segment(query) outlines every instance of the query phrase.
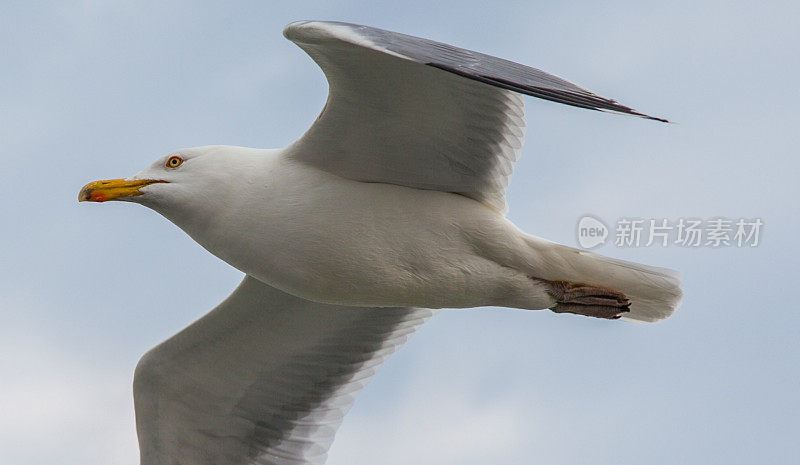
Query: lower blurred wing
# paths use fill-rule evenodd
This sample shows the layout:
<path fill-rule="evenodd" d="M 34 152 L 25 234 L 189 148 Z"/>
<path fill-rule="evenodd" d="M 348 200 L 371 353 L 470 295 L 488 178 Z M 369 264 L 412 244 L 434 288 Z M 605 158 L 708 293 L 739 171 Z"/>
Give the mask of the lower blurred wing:
<path fill-rule="evenodd" d="M 146 354 L 138 364 L 134 380 L 134 396 L 142 465 L 185 464 L 199 465 L 290 464 L 318 464 L 323 462 L 338 426 L 359 392 L 380 366 L 435 311 L 426 309 L 346 307 L 316 303 L 289 295 L 248 276 L 226 300 L 205 316 Z"/>

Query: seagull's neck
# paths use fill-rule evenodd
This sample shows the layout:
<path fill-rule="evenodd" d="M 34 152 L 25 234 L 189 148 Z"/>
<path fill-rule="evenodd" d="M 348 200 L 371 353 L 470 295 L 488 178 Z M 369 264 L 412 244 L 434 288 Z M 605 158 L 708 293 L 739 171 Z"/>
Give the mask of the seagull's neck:
<path fill-rule="evenodd" d="M 229 215 L 242 207 L 242 200 L 250 196 L 254 187 L 269 176 L 265 174 L 270 172 L 283 153 L 284 149 L 261 149 L 233 146 L 214 146 L 213 158 L 203 160 L 202 182 L 186 184 L 178 203 L 164 203 L 144 204 L 164 216 L 202 244 L 208 241 L 208 236 L 225 224 L 226 219 Z"/>

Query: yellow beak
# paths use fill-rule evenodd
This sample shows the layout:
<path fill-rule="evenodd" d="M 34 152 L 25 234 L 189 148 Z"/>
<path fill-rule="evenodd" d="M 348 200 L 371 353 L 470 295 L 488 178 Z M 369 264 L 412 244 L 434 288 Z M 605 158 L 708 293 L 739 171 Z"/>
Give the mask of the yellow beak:
<path fill-rule="evenodd" d="M 79 202 L 85 201 L 102 202 L 141 195 L 143 194 L 139 189 L 150 184 L 166 182 L 159 180 L 143 180 L 127 181 L 123 179 L 116 179 L 112 180 L 105 180 L 92 182 L 84 186 L 81 190 L 78 196 Z"/>

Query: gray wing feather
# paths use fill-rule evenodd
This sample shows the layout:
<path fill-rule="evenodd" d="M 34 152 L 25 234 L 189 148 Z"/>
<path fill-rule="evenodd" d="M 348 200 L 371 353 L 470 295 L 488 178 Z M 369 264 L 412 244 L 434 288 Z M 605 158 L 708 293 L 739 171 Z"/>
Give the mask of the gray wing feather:
<path fill-rule="evenodd" d="M 428 40 L 373 28 L 343 23 L 308 21 L 290 24 L 283 34 L 306 51 L 324 71 L 330 86 L 328 101 L 316 122 L 288 151 L 289 156 L 346 178 L 369 182 L 381 182 L 457 193 L 476 199 L 499 211 L 506 211 L 505 192 L 522 144 L 525 129 L 524 106 L 520 93 L 589 109 L 625 113 L 654 119 L 590 92 L 553 75 L 506 60 Z"/>
<path fill-rule="evenodd" d="M 365 26 L 336 22 L 329 22 L 351 28 L 353 32 L 362 36 L 379 47 L 399 54 L 415 61 L 497 87 L 544 99 L 582 108 L 627 114 L 668 123 L 666 119 L 650 116 L 636 111 L 613 100 L 598 95 L 561 78 L 538 69 L 493 56 L 426 39 Z"/>
<path fill-rule="evenodd" d="M 337 428 L 358 393 L 379 367 L 435 311 L 423 309 L 344 307 L 315 303 L 294 297 L 247 276 L 234 293 L 210 313 L 146 354 L 139 363 L 134 380 L 134 394 L 142 464 L 243 465 L 248 464 L 291 465 L 323 463 Z"/>

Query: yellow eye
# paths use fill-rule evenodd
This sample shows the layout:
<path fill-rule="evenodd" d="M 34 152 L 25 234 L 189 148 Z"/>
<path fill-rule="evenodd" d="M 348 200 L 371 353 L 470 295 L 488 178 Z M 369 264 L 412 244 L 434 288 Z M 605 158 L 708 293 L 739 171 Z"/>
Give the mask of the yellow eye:
<path fill-rule="evenodd" d="M 182 164 L 183 163 L 183 159 L 181 157 L 177 156 L 173 156 L 168 159 L 166 163 L 166 167 L 171 168 L 176 168 Z"/>

